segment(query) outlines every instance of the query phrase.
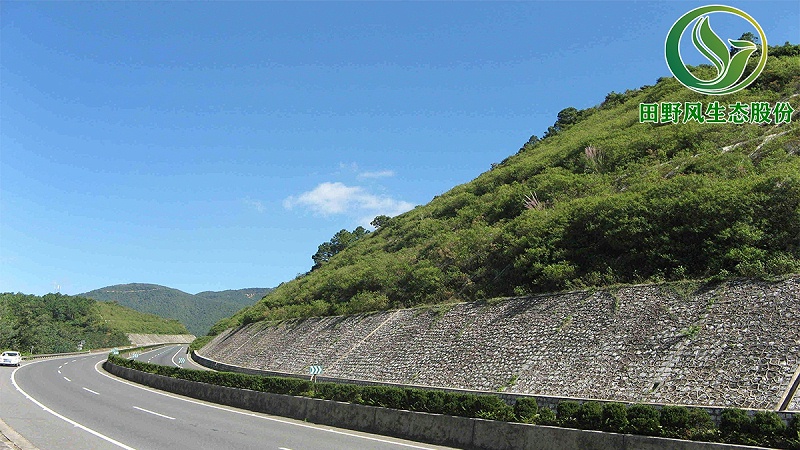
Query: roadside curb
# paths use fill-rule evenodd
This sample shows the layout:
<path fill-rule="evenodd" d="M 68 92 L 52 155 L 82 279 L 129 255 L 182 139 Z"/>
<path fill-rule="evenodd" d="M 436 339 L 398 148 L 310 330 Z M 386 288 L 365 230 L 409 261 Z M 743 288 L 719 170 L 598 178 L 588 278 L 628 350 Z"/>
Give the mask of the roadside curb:
<path fill-rule="evenodd" d="M 12 445 L 11 449 L 28 450 L 40 450 L 18 433 L 0 418 L 0 433 L 8 442 Z"/>

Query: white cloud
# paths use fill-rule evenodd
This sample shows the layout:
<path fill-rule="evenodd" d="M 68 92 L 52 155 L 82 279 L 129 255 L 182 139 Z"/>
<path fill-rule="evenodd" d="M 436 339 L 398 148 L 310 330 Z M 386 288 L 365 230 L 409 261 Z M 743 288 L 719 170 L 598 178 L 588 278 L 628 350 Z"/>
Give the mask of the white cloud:
<path fill-rule="evenodd" d="M 359 178 L 378 178 L 393 177 L 395 173 L 391 170 L 381 170 L 383 171 L 367 172 L 363 172 L 358 175 Z"/>
<path fill-rule="evenodd" d="M 353 214 L 361 217 L 382 215 L 394 216 L 412 209 L 414 205 L 408 202 L 372 194 L 359 186 L 347 186 L 340 182 L 325 182 L 320 184 L 312 190 L 303 193 L 298 196 L 291 196 L 284 200 L 284 207 L 290 209 L 296 206 L 304 207 L 317 214 L 326 216 L 336 214 Z"/>
<path fill-rule="evenodd" d="M 339 169 L 341 170 L 345 170 L 355 172 L 359 171 L 358 170 L 358 164 L 355 162 L 346 163 L 340 162 L 339 165 Z"/>
<path fill-rule="evenodd" d="M 266 207 L 262 202 L 257 200 L 253 200 L 249 198 L 246 198 L 242 200 L 242 202 L 249 207 L 260 213 L 262 213 L 266 211 Z"/>

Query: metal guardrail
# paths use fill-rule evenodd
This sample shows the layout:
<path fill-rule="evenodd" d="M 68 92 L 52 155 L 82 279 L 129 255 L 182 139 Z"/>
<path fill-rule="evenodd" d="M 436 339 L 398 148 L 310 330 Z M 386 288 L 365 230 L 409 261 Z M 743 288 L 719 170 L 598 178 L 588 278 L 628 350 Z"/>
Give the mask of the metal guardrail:
<path fill-rule="evenodd" d="M 24 356 L 21 358 L 24 360 L 31 360 L 61 357 L 75 356 L 91 354 L 106 353 L 110 352 L 113 348 L 106 348 L 102 349 L 96 349 L 77 352 L 56 353 L 50 354 L 40 354 Z M 126 350 L 132 347 L 121 347 L 120 350 Z"/>

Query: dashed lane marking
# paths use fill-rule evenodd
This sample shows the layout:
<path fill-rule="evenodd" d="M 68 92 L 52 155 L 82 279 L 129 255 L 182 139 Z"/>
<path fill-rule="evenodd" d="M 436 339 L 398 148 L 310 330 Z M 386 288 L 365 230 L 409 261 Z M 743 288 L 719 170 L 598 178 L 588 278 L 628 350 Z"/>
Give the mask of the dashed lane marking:
<path fill-rule="evenodd" d="M 152 411 L 136 406 L 133 406 L 133 408 L 141 411 L 155 415 L 161 417 L 171 420 L 175 420 L 175 418 Z"/>
<path fill-rule="evenodd" d="M 19 367 L 13 371 L 11 375 L 11 381 L 17 391 L 18 391 L 35 404 L 40 407 L 45 411 L 91 434 L 117 446 L 127 450 L 135 450 L 135 449 L 113 439 L 85 426 L 58 413 L 50 409 L 40 402 L 36 400 L 23 390 L 19 386 L 16 382 L 15 375 L 20 368 Z M 42 361 L 35 361 L 22 367 L 25 367 Z"/>
<path fill-rule="evenodd" d="M 95 364 L 95 371 L 100 374 L 115 381 L 149 392 L 178 400 L 232 413 L 261 419 L 293 426 L 352 437 L 370 441 L 379 442 L 404 447 L 425 450 L 432 450 L 432 448 L 403 442 L 399 442 L 371 436 L 367 436 L 345 431 L 323 428 L 310 424 L 293 422 L 285 419 L 258 414 L 234 409 L 227 407 L 186 398 L 134 383 L 101 371 L 100 366 L 105 360 L 102 360 Z"/>

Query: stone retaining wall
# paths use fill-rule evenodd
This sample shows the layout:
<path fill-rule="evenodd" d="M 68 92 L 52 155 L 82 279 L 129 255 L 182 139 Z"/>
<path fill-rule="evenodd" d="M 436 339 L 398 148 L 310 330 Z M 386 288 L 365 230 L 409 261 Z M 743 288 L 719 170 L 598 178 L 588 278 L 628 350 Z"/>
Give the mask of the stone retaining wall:
<path fill-rule="evenodd" d="M 585 291 L 502 300 L 494 304 L 468 303 L 349 316 L 313 318 L 276 323 L 259 323 L 224 332 L 201 350 L 203 355 L 224 363 L 258 369 L 303 374 L 309 365 L 323 365 L 326 376 L 397 383 L 576 398 L 775 410 L 783 403 L 800 364 L 800 275 L 780 282 L 737 281 L 707 286 L 680 284 L 632 286 L 595 292 Z M 796 394 L 788 409 L 797 411 L 800 401 Z"/>

